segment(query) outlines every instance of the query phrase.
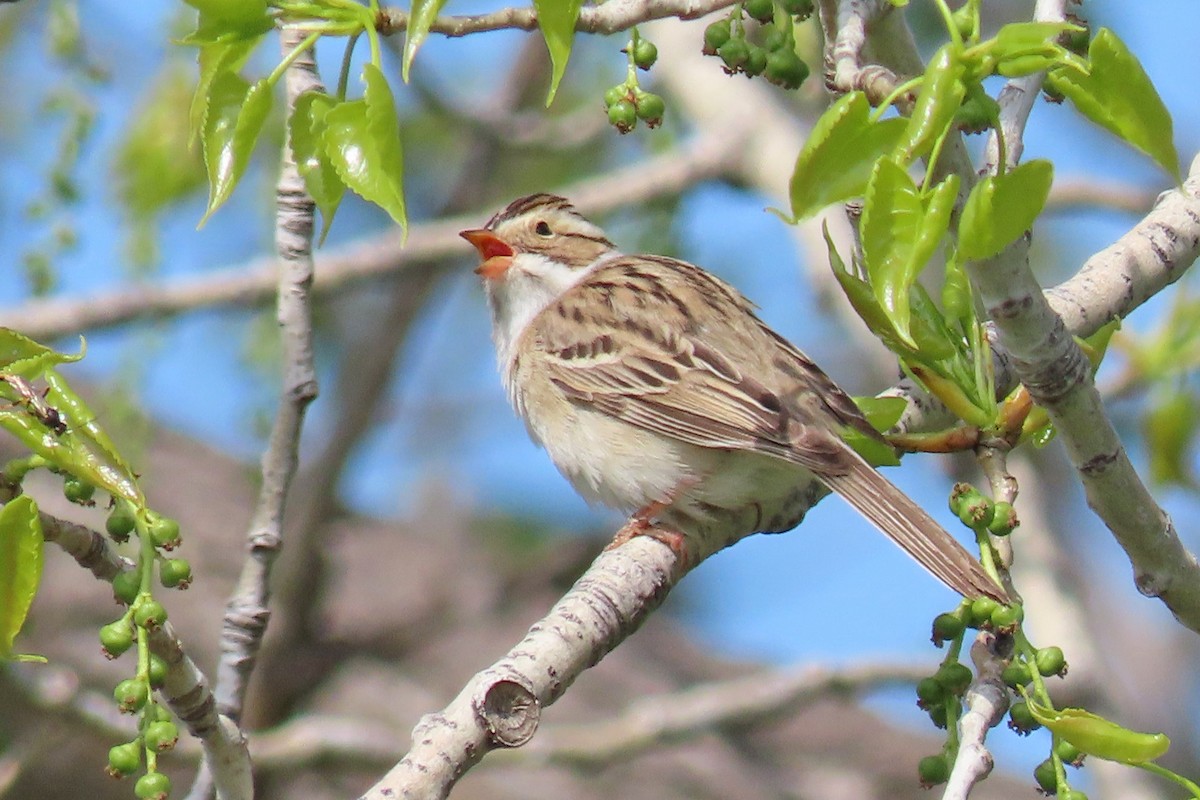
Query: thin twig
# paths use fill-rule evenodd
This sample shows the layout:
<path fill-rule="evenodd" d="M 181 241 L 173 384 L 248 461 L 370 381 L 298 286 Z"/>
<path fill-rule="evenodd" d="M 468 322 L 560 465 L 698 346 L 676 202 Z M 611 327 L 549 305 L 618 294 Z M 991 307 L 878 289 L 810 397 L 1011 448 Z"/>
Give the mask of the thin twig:
<path fill-rule="evenodd" d="M 291 481 L 297 467 L 299 442 L 305 411 L 317 394 L 310 295 L 314 267 L 311 250 L 315 208 L 296 169 L 289 146 L 285 148 L 277 192 L 276 244 L 279 261 L 277 315 L 281 331 L 283 382 L 277 414 L 262 460 L 262 483 L 257 504 L 247 535 L 247 554 L 237 586 L 227 606 L 222 630 L 216 689 L 217 709 L 235 723 L 241 716 L 248 680 L 254 667 L 269 616 L 269 576 L 282 544 L 284 511 Z M 288 68 L 286 82 L 289 106 L 305 91 L 321 89 L 311 51 L 307 51 Z M 241 799 L 222 783 L 221 766 L 206 759 L 189 796 L 196 799 L 207 796 L 205 771 L 210 770 L 221 800 Z M 304 37 L 302 32 L 284 28 L 280 35 L 282 53 L 290 53 Z"/>
<path fill-rule="evenodd" d="M 737 0 L 611 0 L 602 4 L 582 7 L 575 29 L 579 33 L 612 34 L 651 20 L 673 17 L 681 19 L 694 19 L 731 5 Z M 535 10 L 530 6 L 507 8 L 481 15 L 438 17 L 430 27 L 430 31 L 450 37 L 458 37 L 481 32 L 509 29 L 532 31 L 538 26 Z M 382 33 L 389 34 L 406 30 L 408 22 L 408 12 L 395 8 L 383 8 L 377 19 L 377 27 Z"/>

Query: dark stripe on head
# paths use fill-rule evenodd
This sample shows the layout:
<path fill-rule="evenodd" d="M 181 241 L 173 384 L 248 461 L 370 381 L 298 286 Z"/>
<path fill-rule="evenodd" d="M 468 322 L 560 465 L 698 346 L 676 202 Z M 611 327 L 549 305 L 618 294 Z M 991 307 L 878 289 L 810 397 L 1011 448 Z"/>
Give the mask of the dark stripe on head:
<path fill-rule="evenodd" d="M 579 216 L 578 213 L 566 198 L 548 193 L 537 193 L 513 200 L 507 207 L 492 218 L 488 225 L 489 228 L 494 228 L 496 224 L 519 216 L 533 209 L 545 207 L 546 208 L 561 209 Z"/>

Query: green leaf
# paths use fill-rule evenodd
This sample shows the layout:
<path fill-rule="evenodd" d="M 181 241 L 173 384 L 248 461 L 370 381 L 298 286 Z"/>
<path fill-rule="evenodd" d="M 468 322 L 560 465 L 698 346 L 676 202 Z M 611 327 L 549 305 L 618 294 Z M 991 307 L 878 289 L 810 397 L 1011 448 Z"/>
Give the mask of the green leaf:
<path fill-rule="evenodd" d="M 907 268 L 923 213 L 919 191 L 903 167 L 890 159 L 878 161 L 866 190 L 860 228 L 863 258 L 868 278 L 875 296 L 891 321 L 894 328 L 908 346 L 916 348 L 908 332 L 908 291 L 912 279 L 906 280 Z"/>
<path fill-rule="evenodd" d="M 1049 54 L 1061 47 L 1055 40 L 1065 31 L 1084 31 L 1082 27 L 1068 22 L 1046 22 L 1031 21 L 1007 24 L 1001 27 L 994 38 L 989 44 L 989 49 L 998 60 L 1036 54 Z"/>
<path fill-rule="evenodd" d="M 44 400 L 61 412 L 69 432 L 58 440 L 68 442 L 70 459 L 60 462 L 55 460 L 56 465 L 87 482 L 100 487 L 115 497 L 123 497 L 138 506 L 144 506 L 144 498 L 131 468 L 119 452 L 115 444 L 98 423 L 96 414 L 55 370 L 48 370 L 44 376 L 48 389 Z"/>
<path fill-rule="evenodd" d="M 326 115 L 339 101 L 325 93 L 309 91 L 302 94 L 296 101 L 294 112 L 289 121 L 290 141 L 293 155 L 299 173 L 304 180 L 308 192 L 320 210 L 323 221 L 320 242 L 324 241 L 346 188 L 322 146 L 322 139 L 326 126 Z"/>
<path fill-rule="evenodd" d="M 881 397 L 867 396 L 861 397 L 857 396 L 852 398 L 859 409 L 874 428 L 881 433 L 891 429 L 899 422 L 908 405 L 908 401 L 902 397 L 890 396 Z"/>
<path fill-rule="evenodd" d="M 225 71 L 214 79 L 211 86 L 210 102 L 203 135 L 203 146 L 209 181 L 209 203 L 200 225 L 229 198 L 245 170 L 272 104 L 272 87 L 263 79 L 251 85 L 235 73 Z"/>
<path fill-rule="evenodd" d="M 189 116 L 189 124 L 191 132 L 190 142 L 194 142 L 203 132 L 206 122 L 211 97 L 212 85 L 217 78 L 230 73 L 235 74 L 242 67 L 257 44 L 257 40 L 239 40 L 204 45 L 200 47 L 198 55 L 199 77 L 192 99 Z"/>
<path fill-rule="evenodd" d="M 900 460 L 892 446 L 886 442 L 867 435 L 861 431 L 847 426 L 840 429 L 839 434 L 844 441 L 871 465 L 875 467 L 886 466 L 896 466 L 900 465 Z"/>
<path fill-rule="evenodd" d="M 1139 61 L 1118 37 L 1108 29 L 1102 28 L 1090 42 L 1088 57 L 1090 73 L 1068 66 L 1051 71 L 1047 77 L 1047 86 L 1068 98 L 1083 115 L 1113 133 L 1154 160 L 1179 184 L 1181 179 L 1178 155 L 1174 145 L 1172 119 L 1161 98 Z"/>
<path fill-rule="evenodd" d="M 413 0 L 410 12 L 403 53 L 402 70 L 402 80 L 408 84 L 410 66 L 420 46 L 428 34 L 430 28 L 446 0 Z"/>
<path fill-rule="evenodd" d="M 1186 487 L 1195 487 L 1196 483 L 1191 456 L 1200 422 L 1200 416 L 1196 404 L 1196 398 L 1186 391 L 1175 390 L 1164 396 L 1156 397 L 1141 422 L 1142 431 L 1146 441 L 1146 449 L 1149 456 L 1150 480 L 1157 485 L 1174 484 Z"/>
<path fill-rule="evenodd" d="M 907 126 L 906 119 L 895 118 L 873 122 L 869 119 L 871 108 L 864 93 L 852 92 L 840 97 L 818 120 L 798 157 L 789 186 L 792 222 L 812 216 L 828 205 L 861 196 L 865 191 L 876 161 L 896 147 Z"/>
<path fill-rule="evenodd" d="M 1132 765 L 1140 764 L 1155 760 L 1167 752 L 1170 745 L 1169 737 L 1161 733 L 1146 733 L 1130 730 L 1100 716 L 1079 708 L 1068 708 L 1057 710 L 1042 705 L 1031 698 L 1026 697 L 1028 707 L 1034 718 L 1045 727 L 1073 745 L 1083 753 L 1107 760 Z"/>
<path fill-rule="evenodd" d="M 43 546 L 43 533 L 36 503 L 25 494 L 11 500 L 0 509 L 0 658 L 10 658 L 14 639 L 23 626 L 39 584 L 42 572 Z"/>
<path fill-rule="evenodd" d="M 945 134 L 966 97 L 966 86 L 964 82 L 966 67 L 952 42 L 941 47 L 930 60 L 923 78 L 917 100 L 897 150 L 901 162 L 907 164 L 931 152 L 935 143 Z"/>
<path fill-rule="evenodd" d="M 941 296 L 943 310 L 947 319 L 956 323 L 964 330 L 975 322 L 974 299 L 969 279 L 958 256 L 956 249 L 952 249 L 946 260 L 944 278 Z"/>
<path fill-rule="evenodd" d="M 911 314 L 909 331 L 918 348 L 918 353 L 913 357 L 931 365 L 958 356 L 961 341 L 948 326 L 946 320 L 923 286 L 915 282 L 910 288 L 908 299 Z M 946 368 L 938 368 L 945 374 Z"/>
<path fill-rule="evenodd" d="M 582 0 L 533 0 L 538 24 L 546 43 L 552 61 L 552 79 L 546 102 L 547 107 L 551 104 L 566 68 L 572 48 L 575 29 L 582 6 Z"/>
<path fill-rule="evenodd" d="M 890 318 L 895 329 L 910 346 L 917 346 L 910 334 L 910 292 L 919 274 L 942 243 L 948 228 L 959 185 L 958 176 L 949 176 L 927 194 L 921 192 L 902 166 L 889 159 L 879 161 L 867 189 L 860 229 L 864 259 L 873 291 Z"/>
<path fill-rule="evenodd" d="M 200 12 L 197 29 L 180 40 L 181 44 L 198 45 L 245 40 L 255 40 L 274 28 L 275 22 L 269 11 L 266 0 L 184 0 Z"/>
<path fill-rule="evenodd" d="M 120 202 L 134 220 L 150 220 L 171 204 L 199 190 L 206 182 L 205 168 L 199 153 L 189 150 L 189 141 L 196 133 L 189 127 L 188 94 L 191 79 L 184 64 L 172 59 L 138 103 L 138 108 L 129 118 L 113 160 L 113 166 Z"/>
<path fill-rule="evenodd" d="M 322 140 L 322 146 L 328 159 L 345 185 L 367 200 L 381 206 L 401 227 L 406 227 L 405 205 L 402 189 L 402 156 L 398 122 L 390 89 L 383 75 L 373 63 L 366 63 L 362 72 L 366 87 L 362 100 L 339 103 L 325 113 L 326 126 Z"/>
<path fill-rule="evenodd" d="M 18 376 L 32 380 L 40 377 L 45 370 L 58 364 L 79 361 L 83 356 L 82 344 L 80 354 L 74 356 L 58 352 L 8 328 L 0 327 L 0 372 Z"/>
<path fill-rule="evenodd" d="M 1020 165 L 1004 175 L 986 177 L 973 188 L 964 206 L 959 227 L 958 251 L 961 258 L 972 261 L 994 257 L 1029 229 L 1044 207 L 1052 183 L 1053 171 L 1051 163 L 1045 160 L 1033 160 Z"/>
<path fill-rule="evenodd" d="M 849 271 L 837 251 L 828 230 L 828 226 L 824 225 L 823 231 L 829 254 L 830 264 L 835 276 L 856 313 L 867 325 L 871 332 L 893 351 L 902 354 L 913 353 L 912 346 L 904 342 L 897 334 L 891 320 L 880 305 L 869 284 Z"/>

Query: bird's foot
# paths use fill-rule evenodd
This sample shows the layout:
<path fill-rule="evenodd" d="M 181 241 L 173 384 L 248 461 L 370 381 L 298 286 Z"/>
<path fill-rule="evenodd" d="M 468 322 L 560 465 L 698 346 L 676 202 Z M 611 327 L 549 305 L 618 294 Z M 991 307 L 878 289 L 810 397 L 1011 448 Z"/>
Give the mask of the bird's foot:
<path fill-rule="evenodd" d="M 611 542 L 605 547 L 606 551 L 613 550 L 640 536 L 647 536 L 661 542 L 669 547 L 676 557 L 678 565 L 686 565 L 690 559 L 686 547 L 686 538 L 683 533 L 656 526 L 652 520 L 662 509 L 664 504 L 653 503 L 638 511 L 619 529 Z"/>

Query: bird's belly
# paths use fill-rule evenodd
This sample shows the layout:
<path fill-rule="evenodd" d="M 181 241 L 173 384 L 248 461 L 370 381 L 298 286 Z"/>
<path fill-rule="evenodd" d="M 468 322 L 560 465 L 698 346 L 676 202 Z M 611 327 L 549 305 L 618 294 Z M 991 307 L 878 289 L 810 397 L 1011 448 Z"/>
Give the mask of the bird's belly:
<path fill-rule="evenodd" d="M 640 429 L 602 413 L 570 404 L 558 407 L 560 412 L 523 414 L 532 437 L 545 448 L 558 469 L 589 502 L 597 502 L 630 513 L 658 504 L 656 517 L 663 525 L 682 531 L 736 537 L 756 532 L 778 532 L 792 529 L 823 489 L 814 489 L 809 471 L 780 459 L 758 453 L 702 447 Z"/>

